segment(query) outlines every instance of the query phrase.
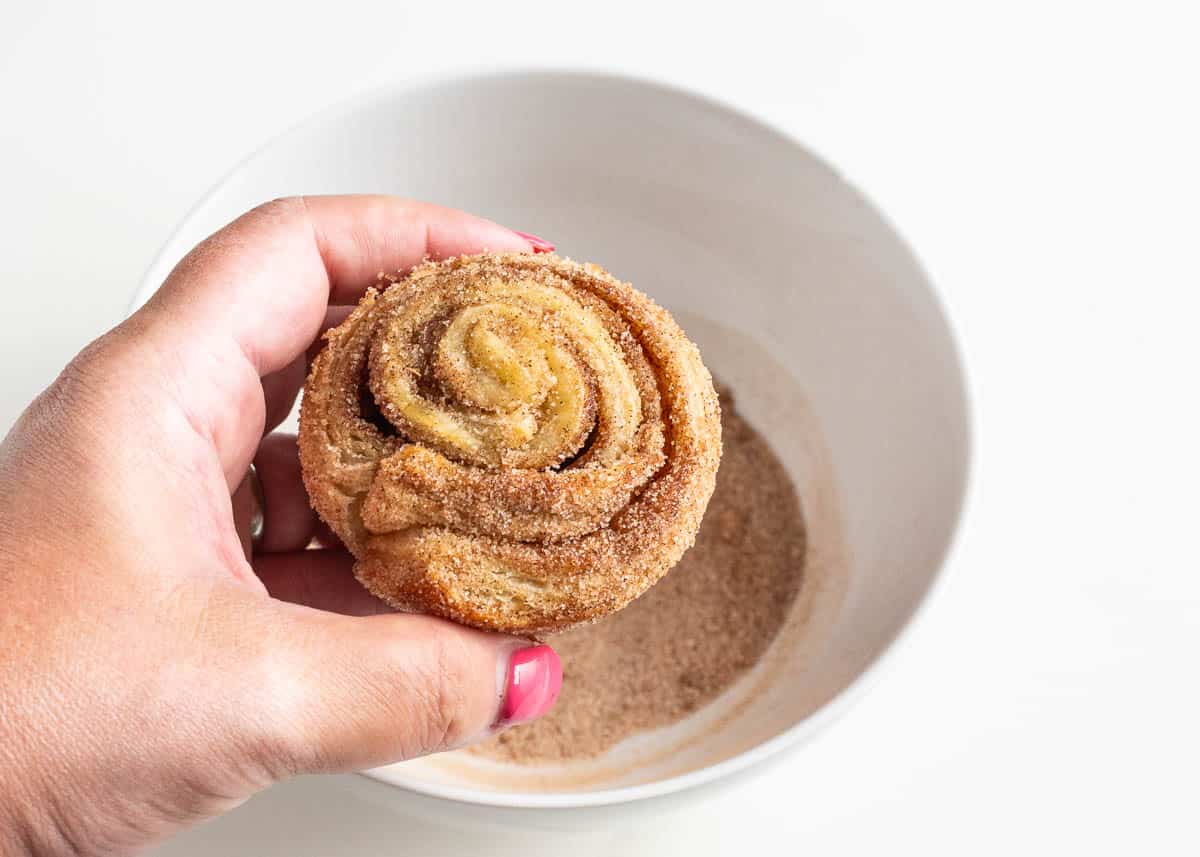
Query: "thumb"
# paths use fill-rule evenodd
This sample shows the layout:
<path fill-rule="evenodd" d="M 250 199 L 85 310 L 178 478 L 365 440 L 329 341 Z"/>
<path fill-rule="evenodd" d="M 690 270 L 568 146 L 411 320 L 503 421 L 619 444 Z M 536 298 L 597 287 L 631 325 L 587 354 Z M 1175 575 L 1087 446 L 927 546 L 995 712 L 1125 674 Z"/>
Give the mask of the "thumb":
<path fill-rule="evenodd" d="M 548 646 L 467 628 L 434 617 L 401 614 L 349 617 L 278 603 L 280 609 L 295 612 L 282 645 L 275 648 L 271 678 L 264 683 L 264 710 L 273 712 L 283 768 L 288 773 L 344 772 L 391 763 L 479 741 L 510 725 L 534 719 L 548 712 L 557 698 L 563 674 L 557 654 Z"/>

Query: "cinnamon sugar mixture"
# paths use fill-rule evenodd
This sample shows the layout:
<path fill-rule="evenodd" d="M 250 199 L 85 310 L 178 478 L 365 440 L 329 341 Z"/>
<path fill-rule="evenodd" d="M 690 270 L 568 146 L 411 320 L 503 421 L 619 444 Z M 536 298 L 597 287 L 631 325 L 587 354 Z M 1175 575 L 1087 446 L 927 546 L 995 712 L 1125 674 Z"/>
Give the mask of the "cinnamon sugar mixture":
<path fill-rule="evenodd" d="M 762 437 L 736 413 L 727 391 L 721 391 L 724 452 L 714 492 L 694 547 L 666 577 L 627 608 L 596 623 L 548 637 L 564 663 L 563 689 L 554 710 L 541 720 L 513 728 L 474 750 L 498 759 L 530 764 L 596 756 L 635 732 L 673 724 L 718 696 L 761 657 L 781 626 L 800 588 L 805 544 L 801 507 L 787 472 Z"/>

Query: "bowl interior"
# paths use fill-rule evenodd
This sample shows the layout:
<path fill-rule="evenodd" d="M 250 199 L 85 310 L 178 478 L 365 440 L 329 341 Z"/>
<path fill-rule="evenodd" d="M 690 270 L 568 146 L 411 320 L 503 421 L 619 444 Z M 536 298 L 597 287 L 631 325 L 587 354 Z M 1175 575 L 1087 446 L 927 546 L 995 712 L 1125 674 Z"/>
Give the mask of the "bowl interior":
<path fill-rule="evenodd" d="M 697 343 L 714 375 L 732 387 L 740 410 L 765 434 L 797 483 L 809 529 L 805 585 L 785 629 L 759 666 L 715 702 L 672 728 L 631 738 L 600 759 L 531 771 L 458 753 L 383 769 L 374 776 L 421 790 L 488 802 L 537 801 L 537 794 L 610 795 L 681 786 L 802 737 L 817 721 L 812 715 L 849 688 L 895 639 L 934 581 L 956 525 L 967 471 L 967 418 L 961 371 L 951 335 L 926 277 L 899 237 L 863 197 L 811 153 L 768 128 L 707 100 L 657 86 L 615 77 L 541 73 L 459 79 L 376 93 L 322 115 L 276 140 L 237 169 L 189 216 L 148 274 L 139 297 L 144 300 L 189 247 L 238 213 L 271 197 L 304 193 L 381 192 L 426 199 L 476 212 L 554 241 L 565 255 L 598 262 L 665 304 Z"/>

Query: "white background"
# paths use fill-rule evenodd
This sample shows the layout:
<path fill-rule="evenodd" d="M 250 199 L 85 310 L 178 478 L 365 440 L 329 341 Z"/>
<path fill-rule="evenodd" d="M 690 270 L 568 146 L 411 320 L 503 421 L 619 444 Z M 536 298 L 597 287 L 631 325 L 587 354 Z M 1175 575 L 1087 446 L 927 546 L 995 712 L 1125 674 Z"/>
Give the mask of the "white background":
<path fill-rule="evenodd" d="M 6 2 L 0 9 L 0 269 L 4 300 L 0 360 L 0 428 L 4 428 L 80 346 L 118 319 L 157 247 L 200 194 L 247 152 L 320 107 L 381 82 L 462 67 L 556 65 L 627 71 L 661 78 L 729 100 L 786 129 L 830 160 L 889 214 L 939 283 L 963 342 L 976 410 L 977 457 L 971 501 L 949 579 L 877 689 L 819 740 L 717 799 L 631 829 L 570 840 L 572 853 L 931 853 L 1196 853 L 1200 651 L 1200 454 L 1200 167 L 1198 29 L 1186 16 L 1192 3 L 867 2 L 689 5 L 630 3 L 241 2 L 96 4 Z M 484 850 L 466 834 L 389 816 L 325 780 L 284 785 L 162 849 L 166 855 L 550 853 L 566 841 L 494 838 Z"/>

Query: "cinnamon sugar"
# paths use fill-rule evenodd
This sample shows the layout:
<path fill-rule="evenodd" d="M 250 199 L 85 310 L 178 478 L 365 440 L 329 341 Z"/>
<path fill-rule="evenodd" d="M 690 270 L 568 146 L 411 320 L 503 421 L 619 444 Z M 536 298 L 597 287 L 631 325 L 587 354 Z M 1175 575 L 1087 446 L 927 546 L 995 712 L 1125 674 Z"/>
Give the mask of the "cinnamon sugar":
<path fill-rule="evenodd" d="M 475 749 L 478 753 L 523 764 L 594 757 L 636 732 L 672 724 L 717 697 L 761 657 L 780 628 L 801 586 L 805 543 L 802 510 L 789 476 L 762 436 L 737 414 L 728 393 L 721 391 L 724 453 L 713 495 L 695 545 L 665 578 L 625 609 L 592 625 L 548 637 L 563 661 L 564 685 L 555 709 L 541 720 L 514 728 Z"/>

